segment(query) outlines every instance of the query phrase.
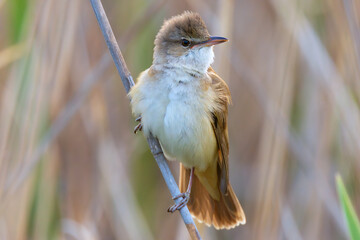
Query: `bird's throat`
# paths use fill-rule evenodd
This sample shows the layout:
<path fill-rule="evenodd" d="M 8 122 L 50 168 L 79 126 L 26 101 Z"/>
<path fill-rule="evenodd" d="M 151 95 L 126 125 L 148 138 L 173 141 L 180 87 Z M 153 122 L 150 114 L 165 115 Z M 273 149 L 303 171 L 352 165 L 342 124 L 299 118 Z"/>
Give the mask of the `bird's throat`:
<path fill-rule="evenodd" d="M 212 63 L 214 59 L 214 53 L 212 47 L 199 47 L 201 48 L 196 48 L 189 50 L 186 54 L 179 56 L 168 54 L 158 54 L 154 53 L 154 58 L 153 65 L 157 71 L 177 71 L 177 72 L 181 71 L 185 74 L 189 74 L 196 77 L 201 77 L 205 75 L 208 69 Z"/>

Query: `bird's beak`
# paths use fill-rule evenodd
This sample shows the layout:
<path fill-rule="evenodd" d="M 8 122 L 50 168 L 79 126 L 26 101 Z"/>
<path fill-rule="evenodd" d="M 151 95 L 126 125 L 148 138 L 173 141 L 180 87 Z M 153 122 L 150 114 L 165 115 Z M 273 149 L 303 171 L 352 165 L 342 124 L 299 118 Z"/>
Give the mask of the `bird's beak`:
<path fill-rule="evenodd" d="M 209 46 L 207 47 L 211 46 L 226 42 L 228 41 L 228 39 L 223 37 L 211 36 L 208 38 L 209 39 L 202 42 L 196 44 L 193 46 Z"/>

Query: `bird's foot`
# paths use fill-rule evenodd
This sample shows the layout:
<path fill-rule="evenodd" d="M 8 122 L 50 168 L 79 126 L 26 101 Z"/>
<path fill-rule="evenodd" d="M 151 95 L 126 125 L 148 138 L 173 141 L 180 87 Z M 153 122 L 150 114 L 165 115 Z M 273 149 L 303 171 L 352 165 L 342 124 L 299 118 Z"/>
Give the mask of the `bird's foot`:
<path fill-rule="evenodd" d="M 136 122 L 139 122 L 139 125 L 138 123 L 134 129 L 134 133 L 135 135 L 138 131 L 142 131 L 142 127 L 143 127 L 141 123 L 141 116 L 135 119 Z"/>
<path fill-rule="evenodd" d="M 182 198 L 180 202 L 179 203 L 174 205 L 170 207 L 167 211 L 173 213 L 177 210 L 181 210 L 188 202 L 190 198 L 190 192 L 186 191 L 186 192 L 180 194 L 174 197 L 173 196 L 173 200 L 175 200 L 181 198 Z"/>

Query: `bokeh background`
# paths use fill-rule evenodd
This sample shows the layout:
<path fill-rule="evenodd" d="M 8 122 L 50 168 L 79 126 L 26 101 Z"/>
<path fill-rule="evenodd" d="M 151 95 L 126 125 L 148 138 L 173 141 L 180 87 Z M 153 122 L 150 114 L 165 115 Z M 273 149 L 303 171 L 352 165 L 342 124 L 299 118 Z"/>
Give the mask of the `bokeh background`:
<path fill-rule="evenodd" d="M 347 229 L 336 194 L 334 177 L 337 172 L 341 174 L 358 213 L 360 209 L 360 2 L 356 0 L 251 0 L 188 0 L 184 1 L 144 0 L 120 1 L 103 0 L 104 6 L 121 49 L 134 78 L 151 64 L 154 37 L 165 19 L 187 10 L 198 11 L 203 17 L 211 34 L 228 37 L 230 42 L 215 47 L 216 58 L 213 67 L 229 84 L 233 99 L 229 112 L 230 162 L 230 179 L 247 215 L 247 224 L 231 230 L 218 231 L 199 224 L 203 239 L 348 239 Z M 188 239 L 188 234 L 178 213 L 170 215 L 166 211 L 173 202 L 142 134 L 134 135 L 132 130 L 135 125 L 126 94 L 104 41 L 89 1 L 84 0 L 0 0 L 0 239 L 86 239 Z M 178 178 L 178 163 L 170 163 L 174 176 Z"/>

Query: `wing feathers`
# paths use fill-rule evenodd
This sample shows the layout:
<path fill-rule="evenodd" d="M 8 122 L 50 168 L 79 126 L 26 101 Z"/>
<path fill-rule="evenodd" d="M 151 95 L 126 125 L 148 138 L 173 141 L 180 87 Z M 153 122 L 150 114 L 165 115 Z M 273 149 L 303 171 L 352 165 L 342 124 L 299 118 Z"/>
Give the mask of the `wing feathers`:
<path fill-rule="evenodd" d="M 189 202 L 187 204 L 192 215 L 201 222 L 203 222 L 208 225 L 212 225 L 217 229 L 232 228 L 240 224 L 245 224 L 246 221 L 244 212 L 229 182 L 228 156 L 229 152 L 227 121 L 228 105 L 231 101 L 230 92 L 228 87 L 224 81 L 214 72 L 210 67 L 207 74 L 211 77 L 212 82 L 211 86 L 216 94 L 215 107 L 211 113 L 212 119 L 212 125 L 217 142 L 218 148 L 217 164 L 210 166 L 208 170 L 201 172 L 196 172 L 193 178 L 192 189 Z M 190 170 L 186 168 L 180 163 L 180 189 L 182 192 L 186 191 L 187 185 L 189 180 Z M 214 171 L 216 171 L 216 182 L 210 181 L 214 175 Z M 210 188 L 208 185 L 203 183 L 212 183 Z"/>
<path fill-rule="evenodd" d="M 229 150 L 228 137 L 227 120 L 228 110 L 228 106 L 231 102 L 231 97 L 229 89 L 225 81 L 220 78 L 214 71 L 210 66 L 208 73 L 212 80 L 212 87 L 215 92 L 217 97 L 215 101 L 216 101 L 216 105 L 215 109 L 212 113 L 212 124 L 215 135 L 217 140 L 218 148 L 218 160 L 220 179 L 219 186 L 222 193 L 227 193 L 228 189 L 227 188 L 229 182 L 228 167 L 228 160 Z"/>
<path fill-rule="evenodd" d="M 192 215 L 199 221 L 204 223 L 209 226 L 212 225 L 217 229 L 228 229 L 233 228 L 241 224 L 245 224 L 246 220 L 245 215 L 241 206 L 230 184 L 227 186 L 228 194 L 221 194 L 220 199 L 218 200 L 213 199 L 206 189 L 201 183 L 196 175 L 194 175 L 192 189 L 189 201 L 187 205 Z M 182 192 L 186 191 L 187 186 L 189 179 L 190 173 L 190 169 L 186 169 L 181 163 L 180 165 L 180 191 Z"/>

